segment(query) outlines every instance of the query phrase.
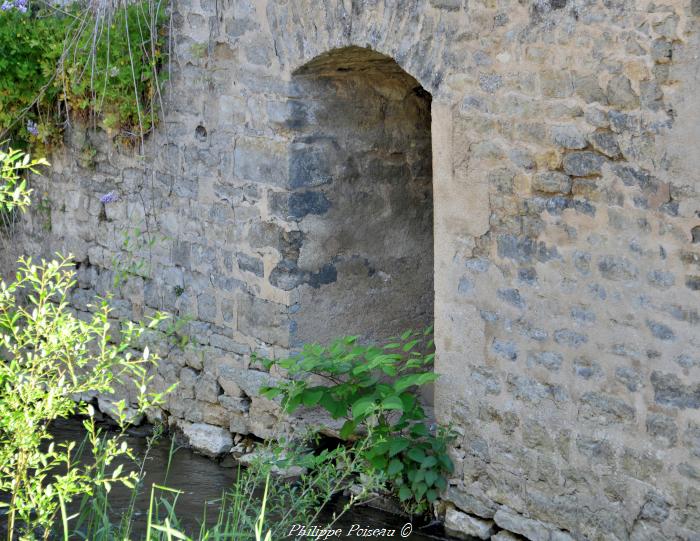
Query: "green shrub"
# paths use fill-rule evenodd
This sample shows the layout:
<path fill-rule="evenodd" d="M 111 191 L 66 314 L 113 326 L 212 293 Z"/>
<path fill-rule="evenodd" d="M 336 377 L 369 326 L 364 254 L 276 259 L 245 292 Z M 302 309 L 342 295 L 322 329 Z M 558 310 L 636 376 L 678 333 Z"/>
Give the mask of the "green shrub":
<path fill-rule="evenodd" d="M 151 131 L 157 120 L 160 84 L 167 74 L 161 69 L 166 49 L 165 23 L 167 19 L 165 3 L 144 0 L 135 3 L 121 4 L 117 8 L 95 9 L 92 4 L 77 2 L 59 9 L 47 4 L 22 12 L 16 8 L 0 12 L 0 139 L 10 139 L 17 145 L 44 147 L 57 143 L 64 123 L 89 119 L 106 129 L 122 141 L 135 141 Z"/>
<path fill-rule="evenodd" d="M 432 332 L 431 328 L 421 333 L 408 331 L 395 341 L 382 347 L 358 344 L 355 336 L 338 339 L 327 347 L 316 344 L 305 345 L 299 354 L 283 360 L 262 359 L 268 370 L 273 364 L 287 372 L 291 379 L 277 386 L 263 389 L 263 394 L 271 399 L 282 394 L 285 411 L 292 412 L 301 406 L 325 408 L 334 419 L 346 419 L 340 433 L 341 438 L 352 439 L 363 431 L 368 433 L 372 443 L 363 453 L 364 458 L 375 470 L 384 474 L 406 509 L 412 512 L 424 512 L 446 486 L 446 475 L 454 469 L 447 452 L 449 433 L 442 429 L 431 430 L 427 423 L 427 416 L 417 397 L 420 387 L 437 379 L 432 369 L 434 360 Z M 309 383 L 309 374 L 321 377 L 322 384 Z"/>
<path fill-rule="evenodd" d="M 28 171 L 36 172 L 36 168 L 42 165 L 49 165 L 45 159 L 32 160 L 30 156 L 19 150 L 10 149 L 6 151 L 0 150 L 0 213 L 6 214 L 26 210 L 31 201 L 32 190 L 28 188 L 26 179 L 22 177 L 22 171 Z"/>
<path fill-rule="evenodd" d="M 123 430 L 134 417 L 162 401 L 162 395 L 149 392 L 151 358 L 146 350 L 141 357 L 133 356 L 129 348 L 146 328 L 127 323 L 118 342 L 112 342 L 109 304 L 103 300 L 88 319 L 79 317 L 69 308 L 67 296 L 74 283 L 74 265 L 68 258 L 35 265 L 30 259 L 22 259 L 14 281 L 0 284 L 0 490 L 10 495 L 9 502 L 0 504 L 7 507 L 9 539 L 17 532 L 24 539 L 48 536 L 59 516 L 67 526 L 66 506 L 75 496 L 93 493 L 99 486 L 108 492 L 114 483 L 134 484 L 137 475 L 111 463 L 119 456 L 132 456 L 123 438 L 104 438 L 95 423 L 93 406 L 76 400 L 85 395 L 113 393 L 116 384 L 134 385 L 138 396 L 135 411 L 128 408 L 124 400 L 117 402 L 112 413 Z M 53 420 L 83 414 L 92 463 L 75 463 L 74 443 L 55 445 L 49 430 Z M 163 319 L 158 315 L 147 326 L 154 329 Z"/>

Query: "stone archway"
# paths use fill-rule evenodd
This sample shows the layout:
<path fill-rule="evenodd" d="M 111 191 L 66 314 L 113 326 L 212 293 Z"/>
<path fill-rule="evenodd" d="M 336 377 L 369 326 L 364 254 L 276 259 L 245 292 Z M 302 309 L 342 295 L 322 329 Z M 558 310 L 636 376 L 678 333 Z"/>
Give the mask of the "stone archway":
<path fill-rule="evenodd" d="M 295 292 L 292 320 L 293 345 L 309 341 L 326 342 L 340 335 L 355 334 L 366 340 L 382 340 L 409 328 L 418 328 L 432 323 L 434 298 L 433 283 L 433 222 L 431 127 L 431 96 L 391 58 L 366 48 L 348 47 L 327 52 L 298 69 L 293 76 L 294 99 L 302 112 L 291 124 L 294 136 L 290 151 L 289 185 L 292 191 L 287 201 L 286 217 L 297 223 L 300 239 L 299 252 L 282 261 L 270 279 L 278 287 L 292 274 L 303 281 Z"/>

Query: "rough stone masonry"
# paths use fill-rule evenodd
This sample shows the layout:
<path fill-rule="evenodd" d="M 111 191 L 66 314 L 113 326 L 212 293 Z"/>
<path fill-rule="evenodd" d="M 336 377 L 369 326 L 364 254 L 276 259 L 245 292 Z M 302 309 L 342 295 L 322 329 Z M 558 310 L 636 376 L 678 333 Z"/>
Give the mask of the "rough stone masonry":
<path fill-rule="evenodd" d="M 115 318 L 136 319 L 162 308 L 185 320 L 192 343 L 182 350 L 162 338 L 158 385 L 180 384 L 162 411 L 167 419 L 213 455 L 230 445 L 230 432 L 272 436 L 281 425 L 277 405 L 258 396 L 258 388 L 278 376 L 250 367 L 250 352 L 280 356 L 304 342 L 354 332 L 370 340 L 435 319 L 437 354 L 436 415 L 461 433 L 452 453 L 457 469 L 445 496 L 449 528 L 485 538 L 514 539 L 502 529 L 532 540 L 700 540 L 700 1 L 692 0 L 174 0 L 172 70 L 161 127 L 147 141 L 146 161 L 111 143 L 113 134 L 76 128 L 66 133 L 66 146 L 52 156 L 49 177 L 34 180 L 45 204 L 24 219 L 12 253 L 2 254 L 6 271 L 19 253 L 49 255 L 58 250 L 75 254 L 80 279 L 72 303 L 80 311 L 122 276 L 113 304 Z M 102 205 L 101 194 L 116 192 L 119 201 Z"/>

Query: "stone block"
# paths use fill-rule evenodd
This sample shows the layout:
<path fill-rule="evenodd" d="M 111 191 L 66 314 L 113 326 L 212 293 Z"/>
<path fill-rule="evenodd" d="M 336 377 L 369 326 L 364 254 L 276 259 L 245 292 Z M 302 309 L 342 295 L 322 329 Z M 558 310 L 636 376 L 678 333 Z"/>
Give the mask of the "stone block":
<path fill-rule="evenodd" d="M 557 329 L 554 333 L 554 339 L 556 343 L 571 348 L 576 349 L 588 342 L 588 337 L 586 334 L 568 329 Z"/>
<path fill-rule="evenodd" d="M 548 193 L 557 193 L 566 194 L 570 193 L 572 184 L 571 179 L 569 176 L 559 172 L 552 171 L 535 174 L 532 181 L 532 190 Z"/>
<path fill-rule="evenodd" d="M 651 381 L 654 391 L 654 398 L 657 403 L 682 409 L 700 409 L 700 384 L 697 383 L 693 384 L 685 385 L 677 375 L 653 371 L 651 377 Z"/>
<path fill-rule="evenodd" d="M 474 384 L 488 394 L 496 395 L 500 394 L 502 388 L 497 371 L 491 368 L 485 367 L 475 367 L 471 369 L 471 379 Z"/>
<path fill-rule="evenodd" d="M 451 502 L 459 509 L 468 514 L 488 519 L 492 518 L 495 513 L 497 507 L 495 503 L 488 498 L 481 490 L 473 486 L 467 487 L 460 485 L 454 486 L 450 485 L 447 489 L 444 499 Z"/>
<path fill-rule="evenodd" d="M 552 127 L 552 141 L 557 145 L 565 149 L 576 150 L 584 149 L 588 144 L 584 134 L 576 125 L 558 125 Z"/>
<path fill-rule="evenodd" d="M 639 98 L 632 88 L 629 78 L 622 75 L 611 77 L 607 87 L 607 96 L 609 104 L 613 107 L 624 109 L 633 109 L 639 107 L 640 102 Z"/>
<path fill-rule="evenodd" d="M 527 359 L 529 365 L 540 365 L 551 371 L 559 371 L 563 361 L 563 356 L 557 352 L 547 351 L 541 351 L 539 352 L 529 352 Z"/>
<path fill-rule="evenodd" d="M 259 277 L 263 277 L 264 273 L 264 267 L 262 259 L 242 252 L 236 252 L 236 258 L 240 271 L 249 272 Z"/>
<path fill-rule="evenodd" d="M 588 139 L 595 150 L 610 158 L 617 158 L 621 155 L 621 151 L 617 141 L 617 138 L 615 134 L 606 130 L 597 130 L 590 134 Z"/>
<path fill-rule="evenodd" d="M 491 541 L 519 541 L 521 538 L 509 532 L 502 530 L 496 534 L 491 537 Z"/>
<path fill-rule="evenodd" d="M 202 454 L 212 457 L 216 457 L 229 452 L 233 444 L 233 439 L 231 433 L 226 429 L 202 423 L 191 423 L 184 421 L 177 421 L 176 425 L 190 446 Z"/>
<path fill-rule="evenodd" d="M 601 257 L 598 262 L 598 269 L 602 276 L 607 279 L 612 281 L 627 282 L 635 280 L 639 273 L 638 269 L 629 259 L 618 256 L 607 255 Z"/>
<path fill-rule="evenodd" d="M 179 380 L 177 391 L 183 398 L 194 398 L 194 388 L 198 378 L 198 373 L 190 368 L 184 368 L 180 371 Z"/>
<path fill-rule="evenodd" d="M 692 456 L 700 458 L 700 423 L 692 421 L 691 420 L 683 434 L 683 444 L 689 449 Z"/>
<path fill-rule="evenodd" d="M 576 151 L 565 154 L 563 161 L 563 167 L 566 174 L 573 176 L 583 176 L 600 175 L 602 171 L 602 167 L 605 162 L 605 158 L 601 155 L 597 153 L 589 151 Z"/>
<path fill-rule="evenodd" d="M 234 152 L 234 161 L 233 174 L 237 179 L 282 187 L 288 186 L 288 156 L 287 145 L 283 142 L 273 140 L 262 137 L 245 137 L 237 140 Z"/>
<path fill-rule="evenodd" d="M 475 538 L 485 540 L 490 539 L 494 531 L 494 522 L 491 520 L 474 517 L 451 508 L 447 510 L 445 517 L 445 529 L 448 534 L 459 539 L 469 540 Z"/>
<path fill-rule="evenodd" d="M 328 212 L 331 207 L 331 203 L 323 192 L 317 191 L 291 192 L 290 193 L 278 192 L 271 193 L 269 205 L 272 211 L 275 215 L 287 220 L 298 221 L 309 215 L 322 215 Z"/>
<path fill-rule="evenodd" d="M 197 400 L 203 401 L 211 403 L 216 403 L 222 390 L 214 376 L 209 374 L 202 374 L 195 385 L 195 396 Z"/>
<path fill-rule="evenodd" d="M 635 420 L 636 414 L 635 408 L 622 400 L 613 396 L 604 393 L 596 392 L 588 392 L 583 394 L 580 400 L 582 405 L 579 414 L 581 418 L 596 422 L 601 425 L 607 425 L 619 423 L 631 423 Z"/>
<path fill-rule="evenodd" d="M 597 102 L 603 104 L 607 104 L 607 98 L 604 91 L 599 85 L 597 75 L 592 74 L 590 75 L 575 75 L 573 81 L 575 93 L 588 103 L 593 103 Z"/>
<path fill-rule="evenodd" d="M 506 507 L 502 507 L 495 513 L 494 518 L 495 523 L 500 527 L 508 531 L 522 535 L 527 539 L 533 541 L 550 541 L 550 537 L 551 529 L 547 527 L 542 523 L 536 520 L 529 518 L 523 516 Z"/>
<path fill-rule="evenodd" d="M 285 346 L 289 343 L 289 321 L 288 310 L 286 306 L 245 294 L 239 298 L 237 319 L 240 331 L 248 336 L 257 338 L 269 344 Z"/>
<path fill-rule="evenodd" d="M 234 397 L 226 395 L 219 395 L 218 400 L 219 404 L 229 411 L 240 414 L 244 414 L 248 413 L 250 405 L 250 401 L 246 398 Z"/>
<path fill-rule="evenodd" d="M 650 320 L 646 320 L 646 324 L 649 329 L 654 337 L 660 340 L 668 341 L 675 339 L 675 334 L 669 326 L 659 322 Z"/>

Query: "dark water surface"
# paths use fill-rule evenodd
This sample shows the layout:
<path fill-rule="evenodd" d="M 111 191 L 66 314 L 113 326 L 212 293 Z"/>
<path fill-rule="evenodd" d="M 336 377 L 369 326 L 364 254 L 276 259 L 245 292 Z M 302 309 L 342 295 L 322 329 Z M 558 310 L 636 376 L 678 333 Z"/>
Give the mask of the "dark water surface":
<path fill-rule="evenodd" d="M 172 440 L 167 435 L 157 441 L 151 449 L 145 465 L 145 489 L 139 496 L 136 506 L 135 540 L 145 529 L 150 496 L 150 487 L 155 483 L 183 491 L 177 498 L 176 511 L 182 527 L 191 535 L 198 533 L 206 510 L 207 523 L 214 523 L 218 509 L 217 501 L 225 491 L 231 488 L 236 476 L 236 467 L 227 467 L 216 461 L 197 454 L 186 448 L 178 448 L 172 456 L 167 470 Z M 380 529 L 395 529 L 394 539 L 408 539 L 416 541 L 439 540 L 449 539 L 440 525 L 427 526 L 423 523 L 366 506 L 356 506 L 345 514 L 333 525 L 333 529 L 342 529 L 342 535 L 330 539 L 387 539 L 391 537 L 367 536 L 367 530 Z M 57 441 L 82 441 L 85 433 L 80 421 L 76 419 L 55 422 L 53 431 Z M 115 520 L 129 507 L 131 491 L 122 485 L 114 485 L 110 494 L 110 498 Z M 147 428 L 135 430 L 128 435 L 127 442 L 139 457 L 145 455 Z M 331 522 L 333 510 L 340 510 L 344 502 L 341 498 L 330 504 L 319 519 L 319 527 Z M 353 527 L 364 529 L 364 536 L 349 534 Z M 408 528 L 407 524 L 411 524 L 412 532 L 405 538 L 399 534 Z"/>

